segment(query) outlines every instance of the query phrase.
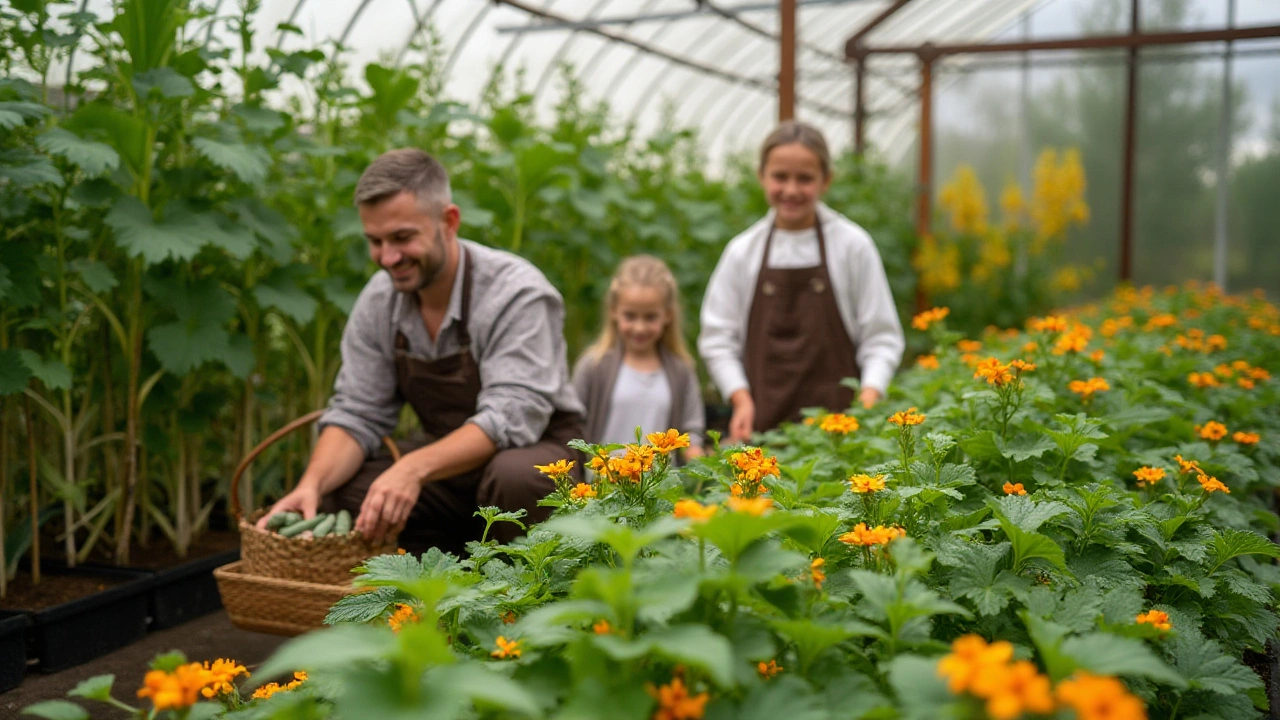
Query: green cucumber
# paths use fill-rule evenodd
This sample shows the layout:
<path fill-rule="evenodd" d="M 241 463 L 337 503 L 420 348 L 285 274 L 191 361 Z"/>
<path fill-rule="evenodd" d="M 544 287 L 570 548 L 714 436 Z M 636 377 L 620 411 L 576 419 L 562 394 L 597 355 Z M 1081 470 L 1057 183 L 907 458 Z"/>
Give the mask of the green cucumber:
<path fill-rule="evenodd" d="M 350 532 L 352 524 L 352 517 L 348 510 L 342 509 L 337 513 L 336 522 L 332 532 L 336 535 L 345 535 Z"/>
<path fill-rule="evenodd" d="M 278 530 L 286 526 L 297 522 L 303 519 L 301 515 L 295 512 L 289 511 L 282 511 L 271 515 L 268 519 L 266 526 L 267 530 Z"/>
<path fill-rule="evenodd" d="M 332 514 L 326 514 L 324 520 L 317 525 L 313 531 L 313 537 L 318 538 L 328 535 L 332 530 L 337 520 L 336 516 Z"/>
<path fill-rule="evenodd" d="M 277 532 L 283 537 L 293 537 L 305 531 L 310 530 L 315 527 L 326 518 L 326 514 L 318 514 L 312 518 L 300 521 L 287 526 Z"/>

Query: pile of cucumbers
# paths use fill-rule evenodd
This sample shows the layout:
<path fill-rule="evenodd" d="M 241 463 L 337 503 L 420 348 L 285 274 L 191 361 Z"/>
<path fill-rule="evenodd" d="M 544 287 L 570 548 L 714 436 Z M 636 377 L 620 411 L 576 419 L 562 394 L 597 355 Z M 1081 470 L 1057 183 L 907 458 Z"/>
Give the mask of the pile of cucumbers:
<path fill-rule="evenodd" d="M 344 509 L 336 513 L 317 513 L 312 519 L 304 519 L 300 513 L 289 511 L 275 513 L 268 518 L 266 529 L 276 531 L 281 537 L 292 538 L 310 530 L 311 537 L 318 538 L 330 535 L 347 535 L 352 529 L 352 518 L 349 512 Z"/>

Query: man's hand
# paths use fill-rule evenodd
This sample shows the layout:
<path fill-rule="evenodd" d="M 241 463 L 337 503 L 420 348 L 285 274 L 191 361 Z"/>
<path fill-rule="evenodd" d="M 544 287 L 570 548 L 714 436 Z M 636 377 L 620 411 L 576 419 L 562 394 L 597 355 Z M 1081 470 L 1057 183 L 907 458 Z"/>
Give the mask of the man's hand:
<path fill-rule="evenodd" d="M 421 472 L 413 462 L 406 462 L 403 458 L 379 476 L 371 485 L 362 505 L 354 528 L 375 542 L 380 542 L 387 533 L 403 528 L 411 513 L 421 492 Z"/>
<path fill-rule="evenodd" d="M 310 483 L 300 483 L 297 487 L 274 504 L 271 508 L 256 524 L 259 529 L 266 529 L 267 520 L 273 515 L 280 512 L 290 511 L 299 512 L 305 520 L 314 517 L 318 509 L 320 501 L 320 496 L 315 486 Z"/>
<path fill-rule="evenodd" d="M 748 389 L 737 390 L 731 397 L 733 409 L 729 425 L 730 442 L 744 442 L 750 439 L 752 433 L 754 421 L 754 402 Z"/>
<path fill-rule="evenodd" d="M 871 409 L 882 397 L 881 392 L 875 388 L 867 387 L 863 387 L 860 392 L 859 399 L 864 408 Z"/>

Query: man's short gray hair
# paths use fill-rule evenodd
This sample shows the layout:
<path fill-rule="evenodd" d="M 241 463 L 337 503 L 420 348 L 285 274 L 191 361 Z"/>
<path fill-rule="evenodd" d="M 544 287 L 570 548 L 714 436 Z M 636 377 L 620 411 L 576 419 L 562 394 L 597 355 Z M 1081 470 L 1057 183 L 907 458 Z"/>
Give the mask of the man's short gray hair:
<path fill-rule="evenodd" d="M 405 191 L 415 193 L 422 208 L 440 212 L 451 200 L 451 191 L 447 173 L 441 164 L 429 154 L 416 148 L 402 148 L 389 151 L 381 155 L 366 168 L 357 182 L 354 197 L 356 206 L 377 203 Z"/>

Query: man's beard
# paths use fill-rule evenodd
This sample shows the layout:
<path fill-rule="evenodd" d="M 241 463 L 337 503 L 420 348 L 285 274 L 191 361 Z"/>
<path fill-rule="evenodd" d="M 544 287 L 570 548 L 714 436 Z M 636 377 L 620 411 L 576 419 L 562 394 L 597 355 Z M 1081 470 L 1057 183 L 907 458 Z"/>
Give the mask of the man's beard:
<path fill-rule="evenodd" d="M 416 292 L 430 286 L 438 277 L 447 263 L 447 255 L 444 245 L 444 239 L 442 229 L 438 228 L 435 235 L 435 249 L 439 258 L 437 262 L 429 252 L 424 258 L 411 260 L 418 268 L 420 276 L 417 286 L 405 292 Z"/>

